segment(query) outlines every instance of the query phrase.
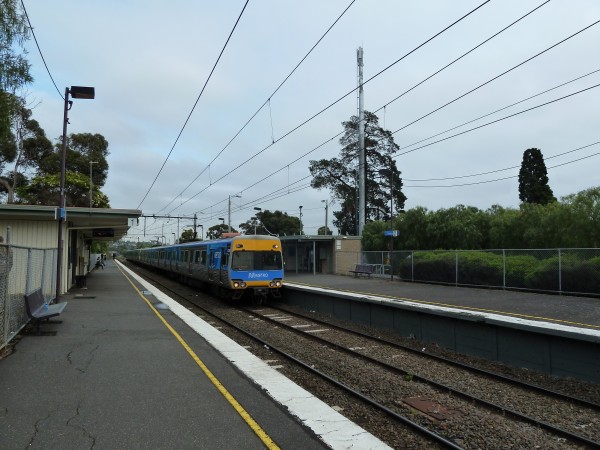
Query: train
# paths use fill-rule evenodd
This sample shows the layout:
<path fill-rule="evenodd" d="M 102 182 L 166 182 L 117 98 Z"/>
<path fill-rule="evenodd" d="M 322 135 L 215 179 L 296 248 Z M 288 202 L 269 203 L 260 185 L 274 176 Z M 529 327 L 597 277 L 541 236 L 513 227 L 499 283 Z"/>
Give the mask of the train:
<path fill-rule="evenodd" d="M 262 304 L 274 298 L 280 298 L 283 284 L 284 268 L 280 238 L 264 235 L 232 235 L 224 234 L 224 238 L 205 241 L 197 241 L 179 244 L 132 250 L 125 253 L 126 260 L 164 272 L 187 284 L 198 286 L 224 299 L 239 300 L 245 297 L 255 304 Z"/>

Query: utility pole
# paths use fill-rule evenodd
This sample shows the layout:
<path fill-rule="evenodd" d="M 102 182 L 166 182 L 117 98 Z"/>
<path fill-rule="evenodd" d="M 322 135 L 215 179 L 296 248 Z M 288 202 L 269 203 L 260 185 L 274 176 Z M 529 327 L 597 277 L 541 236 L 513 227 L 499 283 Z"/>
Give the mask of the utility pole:
<path fill-rule="evenodd" d="M 231 195 L 229 195 L 228 200 L 228 232 L 231 233 Z M 232 197 L 241 198 L 241 195 L 237 194 Z"/>
<path fill-rule="evenodd" d="M 360 46 L 357 51 L 358 73 L 359 95 L 359 133 L 358 137 L 359 151 L 359 204 L 358 208 L 359 216 L 359 224 L 358 235 L 361 236 L 366 222 L 366 157 L 365 146 L 364 123 L 364 110 L 363 87 L 363 50 Z"/>
<path fill-rule="evenodd" d="M 325 203 L 325 230 L 324 232 L 327 236 L 328 232 L 328 200 L 323 200 L 321 201 Z"/>

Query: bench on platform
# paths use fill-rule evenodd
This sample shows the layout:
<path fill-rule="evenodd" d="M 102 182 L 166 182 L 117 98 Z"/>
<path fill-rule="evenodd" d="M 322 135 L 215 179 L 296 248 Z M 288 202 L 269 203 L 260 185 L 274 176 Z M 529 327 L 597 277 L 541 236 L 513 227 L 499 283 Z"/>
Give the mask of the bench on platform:
<path fill-rule="evenodd" d="M 68 304 L 65 302 L 57 304 L 49 304 L 50 300 L 46 303 L 41 289 L 38 289 L 33 292 L 24 296 L 27 313 L 31 320 L 35 322 L 37 326 L 36 330 L 37 334 L 40 334 L 40 322 L 44 320 L 48 321 L 52 317 L 60 315 Z M 54 323 L 61 323 L 58 321 Z"/>
<path fill-rule="evenodd" d="M 374 268 L 372 265 L 366 264 L 357 264 L 354 270 L 350 270 L 349 272 L 354 273 L 354 276 L 357 277 L 360 275 L 365 275 L 369 277 L 374 273 Z"/>

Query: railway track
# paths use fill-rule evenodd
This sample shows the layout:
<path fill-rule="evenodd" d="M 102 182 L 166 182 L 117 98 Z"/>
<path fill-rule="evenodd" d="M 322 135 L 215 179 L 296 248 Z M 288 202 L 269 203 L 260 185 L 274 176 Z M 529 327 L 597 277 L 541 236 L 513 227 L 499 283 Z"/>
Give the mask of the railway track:
<path fill-rule="evenodd" d="M 528 424 L 536 426 L 579 445 L 600 448 L 600 435 L 597 431 L 587 436 L 581 433 L 581 423 L 593 423 L 600 415 L 600 405 L 587 400 L 573 397 L 535 385 L 436 356 L 420 353 L 413 349 L 362 333 L 274 307 L 255 309 L 246 309 L 248 313 L 280 328 L 284 328 L 299 335 L 360 359 L 415 382 L 424 383 L 442 392 L 448 392 L 467 401 L 481 405 L 497 413 Z M 546 415 L 547 409 L 529 407 L 527 413 L 517 410 L 517 404 L 522 408 L 526 406 L 548 404 L 551 401 L 553 409 L 576 412 L 570 420 L 564 420 L 561 426 L 551 423 L 551 418 Z M 457 386 L 452 381 L 460 378 L 469 380 L 469 386 Z M 489 399 L 489 386 L 493 382 L 497 387 L 491 390 L 496 393 L 493 399 Z M 428 375 L 420 375 L 417 370 L 425 368 Z M 485 393 L 476 387 L 486 385 Z M 454 371 L 454 375 L 447 374 L 450 370 Z M 424 359 L 431 363 L 424 364 Z M 410 357 L 414 361 L 406 361 Z"/>
<path fill-rule="evenodd" d="M 482 371 L 461 363 L 445 360 L 369 336 L 345 328 L 270 307 L 238 308 L 201 296 L 190 298 L 190 288 L 159 282 L 162 289 L 168 290 L 181 301 L 193 303 L 209 321 L 218 321 L 255 342 L 249 346 L 274 363 L 281 364 L 281 360 L 273 361 L 273 353 L 287 361 L 281 370 L 293 378 L 301 370 L 322 381 L 315 394 L 332 405 L 332 398 L 354 414 L 351 418 L 394 447 L 410 442 L 413 447 L 428 448 L 491 448 L 493 441 L 504 443 L 503 447 L 534 448 L 600 448 L 597 432 L 600 406 L 584 399 L 573 399 L 563 394 Z M 341 389 L 356 399 L 341 401 L 332 392 Z M 555 424 L 556 410 L 563 411 L 557 416 L 574 418 Z M 302 375 L 300 384 L 319 385 Z M 366 405 L 363 413 L 356 413 L 356 402 Z"/>

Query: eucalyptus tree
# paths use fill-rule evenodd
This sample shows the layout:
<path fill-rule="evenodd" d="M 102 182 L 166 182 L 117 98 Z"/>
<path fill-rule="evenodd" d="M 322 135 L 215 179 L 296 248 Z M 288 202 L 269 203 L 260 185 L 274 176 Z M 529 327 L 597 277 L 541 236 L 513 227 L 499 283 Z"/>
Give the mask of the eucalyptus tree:
<path fill-rule="evenodd" d="M 329 189 L 333 198 L 341 205 L 341 210 L 333 213 L 333 225 L 340 230 L 340 234 L 357 234 L 358 224 L 358 213 L 359 145 L 358 139 L 359 129 L 359 120 L 357 116 L 352 116 L 349 121 L 342 122 L 344 133 L 339 142 L 342 147 L 338 158 L 311 160 L 309 166 L 312 177 L 311 186 L 317 189 Z M 365 111 L 365 147 L 366 163 L 364 168 L 366 191 L 366 207 L 365 216 L 368 221 L 390 218 L 390 193 L 392 191 L 396 210 L 403 210 L 406 197 L 402 191 L 402 181 L 400 174 L 392 155 L 400 149 L 395 142 L 391 132 L 380 127 L 376 114 Z M 386 175 L 379 174 L 386 170 Z"/>

